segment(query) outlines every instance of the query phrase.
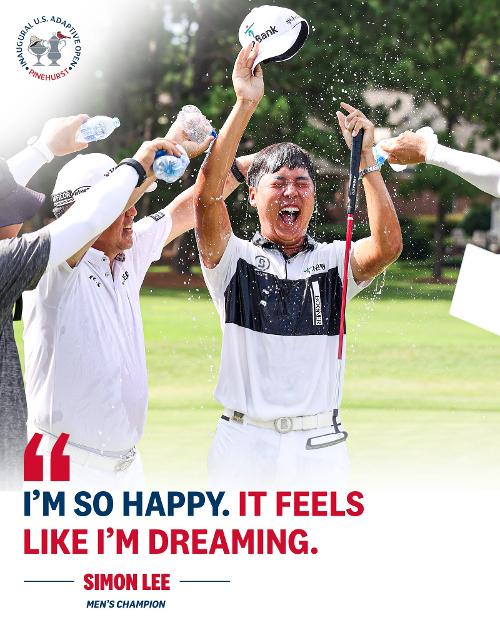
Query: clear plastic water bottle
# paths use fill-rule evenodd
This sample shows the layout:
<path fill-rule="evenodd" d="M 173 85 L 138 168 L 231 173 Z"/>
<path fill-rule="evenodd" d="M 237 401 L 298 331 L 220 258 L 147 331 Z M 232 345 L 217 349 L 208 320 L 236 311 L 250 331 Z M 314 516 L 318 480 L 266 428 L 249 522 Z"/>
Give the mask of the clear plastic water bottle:
<path fill-rule="evenodd" d="M 202 112 L 195 105 L 185 105 L 178 114 L 177 121 L 185 132 L 188 140 L 201 144 L 209 135 L 216 136 L 215 130 L 213 129 L 211 124 Z"/>
<path fill-rule="evenodd" d="M 169 183 L 175 182 L 177 180 L 183 175 L 190 161 L 184 149 L 179 145 L 177 145 L 178 149 L 184 152 L 180 157 L 169 155 L 165 150 L 161 150 L 156 153 L 155 160 L 153 164 L 153 169 L 155 176 L 159 179 Z"/>
<path fill-rule="evenodd" d="M 195 105 L 185 105 L 178 114 L 175 122 L 184 132 L 188 140 L 200 144 L 204 142 L 209 135 L 216 137 L 216 133 L 208 119 L 204 115 Z M 180 157 L 168 155 L 165 151 L 161 150 L 157 152 L 153 166 L 153 170 L 157 178 L 169 183 L 175 182 L 183 175 L 190 161 L 184 149 L 180 145 L 176 146 L 184 152 Z"/>
<path fill-rule="evenodd" d="M 381 141 L 373 147 L 373 154 L 377 165 L 382 166 L 384 162 L 388 159 L 389 155 L 381 146 L 382 143 L 391 145 L 396 139 L 388 139 Z M 431 127 L 422 127 L 414 133 L 422 137 L 429 143 L 436 144 L 437 142 L 437 137 L 434 131 Z M 389 163 L 389 164 L 394 171 L 399 172 L 406 169 L 408 165 L 404 165 Z"/>
<path fill-rule="evenodd" d="M 76 135 L 76 140 L 82 142 L 87 142 L 87 143 L 104 139 L 111 135 L 114 130 L 120 126 L 120 120 L 116 117 L 113 118 L 105 116 L 95 116 L 83 123 Z"/>

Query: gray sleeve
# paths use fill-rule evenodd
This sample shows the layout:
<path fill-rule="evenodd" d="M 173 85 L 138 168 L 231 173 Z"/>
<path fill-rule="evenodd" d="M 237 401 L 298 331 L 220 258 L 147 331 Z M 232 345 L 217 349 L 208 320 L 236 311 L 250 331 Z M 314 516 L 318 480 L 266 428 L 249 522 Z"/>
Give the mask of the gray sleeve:
<path fill-rule="evenodd" d="M 47 266 L 50 250 L 50 237 L 47 232 L 27 234 L 17 238 L 0 241 L 0 324 L 12 313 L 12 308 L 15 302 L 24 291 L 34 289 L 41 278 Z"/>

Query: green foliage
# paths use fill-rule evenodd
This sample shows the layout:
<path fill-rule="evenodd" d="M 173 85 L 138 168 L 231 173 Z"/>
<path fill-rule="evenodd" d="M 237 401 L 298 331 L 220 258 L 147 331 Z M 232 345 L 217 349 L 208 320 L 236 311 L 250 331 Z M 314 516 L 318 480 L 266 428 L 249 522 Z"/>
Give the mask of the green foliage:
<path fill-rule="evenodd" d="M 471 236 L 475 230 L 488 231 L 491 227 L 491 207 L 485 204 L 479 203 L 473 203 L 468 211 L 465 215 L 460 225 L 469 236 Z"/>

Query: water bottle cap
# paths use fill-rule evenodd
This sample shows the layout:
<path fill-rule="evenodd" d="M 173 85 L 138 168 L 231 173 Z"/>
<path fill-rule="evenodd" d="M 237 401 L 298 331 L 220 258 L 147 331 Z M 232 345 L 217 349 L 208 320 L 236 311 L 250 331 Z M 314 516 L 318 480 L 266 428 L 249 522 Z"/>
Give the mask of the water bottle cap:
<path fill-rule="evenodd" d="M 116 128 L 120 127 L 120 122 L 119 118 L 115 117 L 112 120 L 114 128 Z"/>

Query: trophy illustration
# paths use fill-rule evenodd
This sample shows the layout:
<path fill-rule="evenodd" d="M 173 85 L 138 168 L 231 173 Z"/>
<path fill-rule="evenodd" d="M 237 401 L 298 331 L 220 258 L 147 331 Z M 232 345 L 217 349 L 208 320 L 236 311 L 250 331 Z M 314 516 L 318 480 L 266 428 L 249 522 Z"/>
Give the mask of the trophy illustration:
<path fill-rule="evenodd" d="M 59 66 L 57 61 L 62 57 L 60 50 L 66 46 L 66 37 L 55 34 L 46 41 L 50 47 L 47 57 L 51 60 L 50 66 Z"/>
<path fill-rule="evenodd" d="M 37 57 L 37 62 L 32 66 L 42 66 L 44 65 L 40 62 L 40 58 L 47 53 L 48 49 L 43 40 L 36 36 L 37 35 L 32 35 L 30 39 L 30 43 L 28 48 L 28 52 L 33 55 Z"/>

